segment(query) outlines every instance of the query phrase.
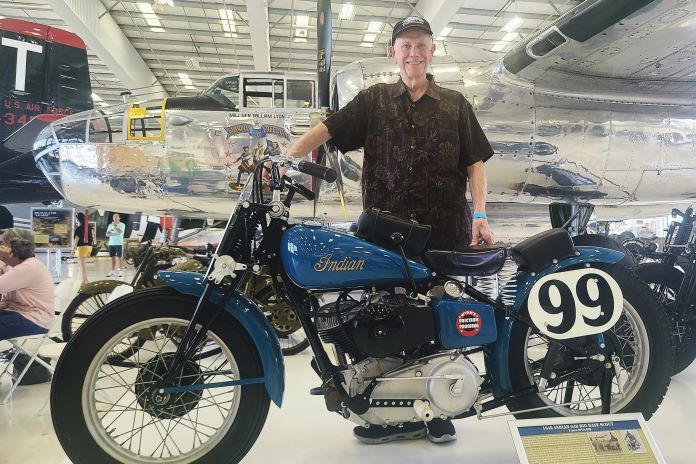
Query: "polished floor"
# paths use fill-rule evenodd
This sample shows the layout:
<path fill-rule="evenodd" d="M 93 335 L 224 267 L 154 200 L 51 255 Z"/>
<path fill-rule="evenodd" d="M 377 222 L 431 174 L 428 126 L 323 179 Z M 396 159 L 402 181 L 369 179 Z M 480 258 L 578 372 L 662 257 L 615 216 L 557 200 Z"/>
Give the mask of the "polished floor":
<path fill-rule="evenodd" d="M 317 384 L 316 376 L 309 366 L 311 358 L 308 351 L 286 359 L 286 390 L 282 409 L 272 405 L 266 424 L 258 440 L 243 462 L 253 464 L 276 462 L 288 463 L 321 464 L 326 462 L 349 463 L 417 463 L 452 462 L 485 464 L 518 462 L 507 424 L 511 416 L 498 417 L 481 421 L 472 418 L 455 422 L 459 440 L 438 446 L 425 440 L 377 445 L 362 445 L 353 438 L 351 432 L 353 425 L 335 414 L 326 411 L 322 398 L 308 395 L 308 390 Z M 53 432 L 49 408 L 42 409 L 49 392 L 49 384 L 18 388 L 9 404 L 0 406 L 0 464 L 70 464 Z M 696 363 L 673 379 L 666 397 L 659 410 L 648 423 L 667 463 L 684 464 L 696 462 L 694 456 L 696 433 Z M 98 258 L 89 265 L 90 278 L 95 280 L 103 276 L 109 269 L 108 258 Z M 62 278 L 76 275 L 76 264 L 64 265 Z M 0 383 L 0 394 L 7 389 L 7 381 Z M 130 280 L 133 271 L 127 271 L 123 280 Z M 0 350 L 5 348 L 0 341 Z"/>

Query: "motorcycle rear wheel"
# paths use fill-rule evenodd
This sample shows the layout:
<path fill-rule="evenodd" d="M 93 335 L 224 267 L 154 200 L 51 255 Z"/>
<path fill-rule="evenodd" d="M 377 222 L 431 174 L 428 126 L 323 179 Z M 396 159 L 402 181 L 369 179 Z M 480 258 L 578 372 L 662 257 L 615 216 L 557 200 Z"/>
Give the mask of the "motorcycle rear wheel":
<path fill-rule="evenodd" d="M 258 437 L 267 416 L 270 400 L 262 383 L 160 395 L 150 388 L 165 372 L 175 350 L 182 330 L 188 324 L 197 300 L 164 288 L 145 290 L 119 299 L 88 319 L 68 344 L 56 368 L 51 393 L 51 407 L 54 429 L 67 455 L 76 464 L 140 462 L 177 464 L 192 463 L 237 463 L 243 458 Z M 222 312 L 193 357 L 184 363 L 184 369 L 176 380 L 179 385 L 263 377 L 263 369 L 254 343 L 235 319 L 226 312 Z M 113 363 L 115 353 L 133 333 L 140 333 L 146 342 L 129 357 L 121 356 L 121 363 Z"/>
<path fill-rule="evenodd" d="M 624 296 L 623 314 L 613 328 L 604 333 L 605 341 L 614 346 L 619 359 L 619 376 L 612 377 L 612 398 L 610 408 L 610 413 L 641 412 L 647 420 L 657 409 L 667 391 L 674 361 L 674 350 L 667 316 L 648 288 L 637 277 L 631 269 L 618 265 L 602 268 L 618 281 Z M 531 394 L 514 401 L 507 406 L 517 419 L 545 417 L 601 414 L 602 404 L 596 378 L 591 374 L 564 382 L 541 393 Z M 521 323 L 515 322 L 511 333 L 508 360 L 513 390 L 520 390 L 536 383 L 547 352 L 548 339 Z M 570 359 L 574 354 L 562 348 L 557 363 Z M 519 412 L 534 408 L 545 408 L 534 411 Z M 624 393 L 620 395 L 619 382 Z M 562 406 L 571 402 L 576 404 Z M 581 339 L 571 339 L 577 342 Z"/>

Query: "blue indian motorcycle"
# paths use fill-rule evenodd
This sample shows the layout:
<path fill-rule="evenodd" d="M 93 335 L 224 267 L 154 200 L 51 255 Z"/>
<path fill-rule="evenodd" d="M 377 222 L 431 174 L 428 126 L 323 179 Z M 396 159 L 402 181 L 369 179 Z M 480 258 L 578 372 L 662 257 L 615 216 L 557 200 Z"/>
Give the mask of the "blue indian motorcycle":
<path fill-rule="evenodd" d="M 56 433 L 67 455 L 76 463 L 238 463 L 254 444 L 264 424 L 271 400 L 280 407 L 284 389 L 284 363 L 278 341 L 262 310 L 238 291 L 248 273 L 269 269 L 279 296 L 292 306 L 304 328 L 314 354 L 312 366 L 320 378 L 327 408 L 362 426 L 398 425 L 408 422 L 482 415 L 504 405 L 517 417 L 633 412 L 652 416 L 666 392 L 673 361 L 673 349 L 667 320 L 659 304 L 632 271 L 617 264 L 624 254 L 603 248 L 576 247 L 562 228 L 541 233 L 511 248 L 479 247 L 462 252 L 426 250 L 427 228 L 373 211 L 362 214 L 357 237 L 318 226 L 288 224 L 291 201 L 298 194 L 313 200 L 314 193 L 278 170 L 287 165 L 332 183 L 337 173 L 320 165 L 274 156 L 271 168 L 271 199 L 262 192 L 262 164 L 248 182 L 228 222 L 224 236 L 206 275 L 162 271 L 168 287 L 140 291 L 109 303 L 86 322 L 70 340 L 56 368 L 51 394 L 52 417 Z M 499 292 L 490 293 L 470 284 L 475 276 L 480 283 L 502 271 L 509 254 L 518 267 Z M 329 356 L 321 342 L 333 345 L 336 356 Z"/>

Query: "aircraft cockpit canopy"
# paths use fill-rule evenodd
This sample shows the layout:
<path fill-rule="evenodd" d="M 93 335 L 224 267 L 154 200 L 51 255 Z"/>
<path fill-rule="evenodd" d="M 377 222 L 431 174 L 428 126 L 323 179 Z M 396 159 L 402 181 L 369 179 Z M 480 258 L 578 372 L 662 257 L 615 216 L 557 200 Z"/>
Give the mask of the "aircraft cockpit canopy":
<path fill-rule="evenodd" d="M 316 97 L 317 89 L 315 77 L 307 76 L 288 76 L 281 74 L 261 74 L 245 75 L 228 75 L 213 83 L 203 94 L 212 98 L 223 105 L 237 110 L 241 108 L 258 109 L 312 109 L 316 107 Z"/>

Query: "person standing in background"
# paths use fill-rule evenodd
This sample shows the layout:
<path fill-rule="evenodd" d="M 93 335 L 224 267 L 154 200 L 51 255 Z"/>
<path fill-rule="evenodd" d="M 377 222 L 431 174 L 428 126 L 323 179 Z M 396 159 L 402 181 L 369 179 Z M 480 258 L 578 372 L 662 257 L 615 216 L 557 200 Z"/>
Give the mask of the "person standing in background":
<path fill-rule="evenodd" d="M 81 275 L 81 282 L 83 285 L 88 283 L 88 279 L 86 269 L 86 258 L 91 256 L 93 239 L 92 229 L 89 225 L 86 220 L 85 214 L 80 212 L 75 216 L 78 223 L 74 233 L 73 248 L 71 253 L 72 257 L 77 256 Z"/>
<path fill-rule="evenodd" d="M 112 270 L 105 276 L 108 277 L 115 276 L 118 271 L 118 277 L 123 277 L 124 264 L 123 253 L 123 240 L 125 229 L 124 224 L 120 222 L 120 215 L 117 213 L 113 213 L 112 222 L 107 228 L 106 235 L 109 239 L 108 243 L 109 253 L 112 263 Z"/>

